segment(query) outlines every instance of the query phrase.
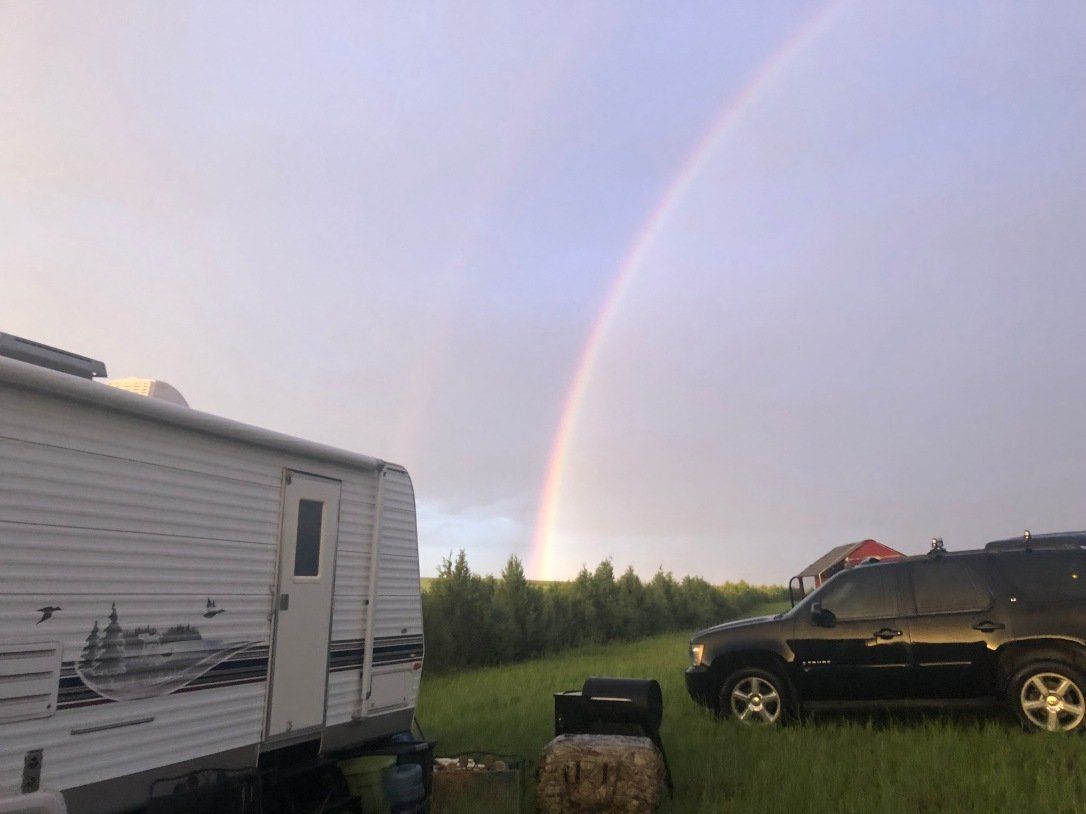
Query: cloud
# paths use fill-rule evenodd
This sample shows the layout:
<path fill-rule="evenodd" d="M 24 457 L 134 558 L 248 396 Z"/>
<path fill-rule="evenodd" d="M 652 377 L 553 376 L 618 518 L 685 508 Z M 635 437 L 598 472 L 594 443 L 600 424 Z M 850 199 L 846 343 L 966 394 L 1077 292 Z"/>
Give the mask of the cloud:
<path fill-rule="evenodd" d="M 469 552 L 469 563 L 474 570 L 484 573 L 499 572 L 511 554 L 519 554 L 523 557 L 523 544 L 527 534 L 523 523 L 518 521 L 516 507 L 505 505 L 475 506 L 458 511 L 450 511 L 424 499 L 417 504 L 421 568 L 424 574 L 435 574 L 443 558 L 454 555 L 461 549 Z"/>

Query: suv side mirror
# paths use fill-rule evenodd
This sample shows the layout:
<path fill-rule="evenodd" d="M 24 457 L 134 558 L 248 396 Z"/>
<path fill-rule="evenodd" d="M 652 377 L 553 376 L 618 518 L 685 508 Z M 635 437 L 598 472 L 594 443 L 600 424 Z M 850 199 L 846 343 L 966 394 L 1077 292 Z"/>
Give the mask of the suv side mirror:
<path fill-rule="evenodd" d="M 811 613 L 811 620 L 814 625 L 824 627 L 833 627 L 836 622 L 836 618 L 832 611 L 823 608 L 821 602 L 816 602 L 812 604 Z"/>

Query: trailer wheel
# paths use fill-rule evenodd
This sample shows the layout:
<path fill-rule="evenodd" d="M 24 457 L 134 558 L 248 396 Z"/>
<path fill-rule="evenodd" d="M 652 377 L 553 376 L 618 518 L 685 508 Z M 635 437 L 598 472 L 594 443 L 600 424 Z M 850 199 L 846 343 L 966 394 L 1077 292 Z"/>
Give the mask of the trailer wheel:
<path fill-rule="evenodd" d="M 782 723 L 790 706 L 786 682 L 775 673 L 762 668 L 746 667 L 734 671 L 722 682 L 717 705 L 719 714 L 752 726 L 773 726 Z"/>

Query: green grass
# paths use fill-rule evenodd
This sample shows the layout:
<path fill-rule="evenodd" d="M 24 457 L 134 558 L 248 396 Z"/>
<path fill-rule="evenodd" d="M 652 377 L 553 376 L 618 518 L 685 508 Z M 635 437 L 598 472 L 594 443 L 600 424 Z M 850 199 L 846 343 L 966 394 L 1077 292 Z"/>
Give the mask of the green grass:
<path fill-rule="evenodd" d="M 583 648 L 555 657 L 508 666 L 424 677 L 418 715 L 428 737 L 439 741 L 438 754 L 448 755 L 471 749 L 516 753 L 536 761 L 543 745 L 553 737 L 553 692 L 578 688 L 589 675 L 652 676 L 661 682 L 665 703 L 663 737 L 675 777 L 676 795 L 667 812 L 1015 812 L 1086 812 L 1086 742 L 1077 736 L 1026 735 L 1001 715 L 846 718 L 828 715 L 775 730 L 754 730 L 717 718 L 688 699 L 682 677 L 687 655 L 687 636 L 673 633 L 638 642 Z"/>

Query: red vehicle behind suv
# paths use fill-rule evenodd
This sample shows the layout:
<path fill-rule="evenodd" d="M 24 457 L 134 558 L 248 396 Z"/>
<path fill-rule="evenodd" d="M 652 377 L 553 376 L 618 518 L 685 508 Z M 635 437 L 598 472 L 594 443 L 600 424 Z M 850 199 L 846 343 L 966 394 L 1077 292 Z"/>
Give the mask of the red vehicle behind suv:
<path fill-rule="evenodd" d="M 749 724 L 775 724 L 792 713 L 824 707 L 839 708 L 1008 704 L 1026 728 L 1050 731 L 1072 731 L 1084 728 L 1086 712 L 1086 532 L 1030 536 L 989 543 L 981 550 L 948 553 L 937 547 L 928 555 L 863 566 L 838 574 L 790 610 L 777 616 L 736 621 L 700 631 L 691 638 L 692 665 L 686 672 L 687 689 L 696 700 Z"/>

